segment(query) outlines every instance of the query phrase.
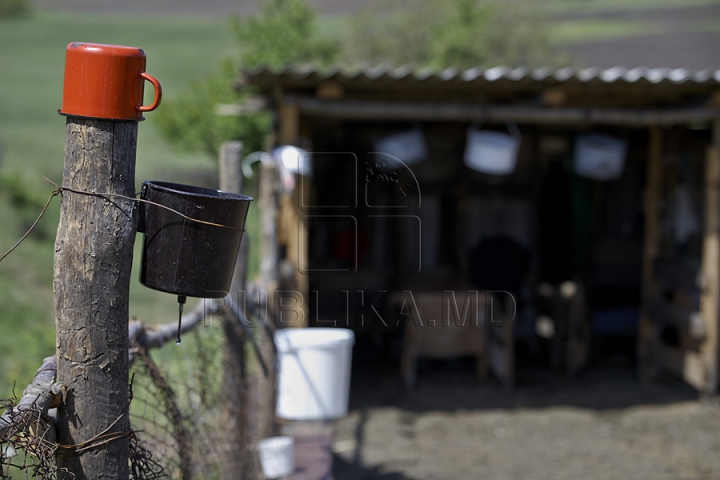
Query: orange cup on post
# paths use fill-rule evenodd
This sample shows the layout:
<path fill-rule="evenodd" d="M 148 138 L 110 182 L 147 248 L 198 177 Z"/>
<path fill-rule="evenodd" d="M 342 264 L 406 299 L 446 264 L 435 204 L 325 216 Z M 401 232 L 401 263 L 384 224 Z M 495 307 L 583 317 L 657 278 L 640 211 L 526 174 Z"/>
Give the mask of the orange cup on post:
<path fill-rule="evenodd" d="M 63 115 L 109 120 L 140 121 L 144 119 L 142 113 L 156 109 L 160 103 L 162 95 L 161 85 L 156 78 L 145 72 L 146 58 L 144 51 L 140 48 L 125 46 L 87 43 L 72 43 L 67 46 L 64 78 L 62 107 L 59 112 Z M 151 104 L 143 105 L 144 81 L 148 81 L 154 86 L 154 98 Z"/>

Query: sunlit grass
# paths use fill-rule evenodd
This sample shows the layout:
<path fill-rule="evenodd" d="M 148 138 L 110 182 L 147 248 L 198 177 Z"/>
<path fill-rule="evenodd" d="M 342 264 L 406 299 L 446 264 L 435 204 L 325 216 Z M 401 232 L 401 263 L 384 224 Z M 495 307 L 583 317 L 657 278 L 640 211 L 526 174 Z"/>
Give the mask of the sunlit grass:
<path fill-rule="evenodd" d="M 610 11 L 639 11 L 651 9 L 690 7 L 713 5 L 718 4 L 717 0 L 634 0 L 630 1 L 624 0 L 549 0 L 541 3 L 546 12 L 556 14 L 583 14 L 600 13 Z"/>
<path fill-rule="evenodd" d="M 23 192 L 28 204 L 20 209 L 12 203 L 7 183 L 0 183 L 0 256 L 25 232 L 54 187 L 42 180 L 44 175 L 59 183 L 61 179 L 64 153 L 65 119 L 56 112 L 61 107 L 65 49 L 68 43 L 75 41 L 131 45 L 143 48 L 147 56 L 147 70 L 162 81 L 165 99 L 178 95 L 194 81 L 203 78 L 233 52 L 233 41 L 226 17 L 89 15 L 45 12 L 39 11 L 27 18 L 0 21 L 0 169 L 0 178 L 11 179 L 13 187 Z M 10 396 L 13 380 L 18 382 L 18 395 L 33 376 L 43 357 L 54 353 L 54 317 L 52 288 L 54 241 L 60 198 L 56 198 L 34 234 L 0 265 L 0 324 L 4 333 L 0 338 L 0 355 L 3 367 L 0 371 L 0 397 Z M 147 179 L 212 183 L 217 182 L 217 161 L 205 155 L 178 151 L 161 138 L 153 124 L 153 112 L 149 112 L 139 129 L 136 175 L 137 185 Z M 129 313 L 149 323 L 167 322 L 176 318 L 176 299 L 172 296 L 149 290 L 140 285 L 138 279 L 141 237 L 137 238 Z M 145 96 L 153 95 L 149 88 Z"/>
<path fill-rule="evenodd" d="M 699 22 L 695 24 L 692 30 L 694 32 L 716 32 L 720 31 L 720 21 L 711 19 L 706 21 Z"/>
<path fill-rule="evenodd" d="M 581 19 L 583 20 L 561 21 L 556 21 L 551 24 L 551 38 L 555 44 L 568 44 L 592 40 L 597 40 L 613 38 L 660 33 L 659 28 L 655 25 L 649 23 L 630 21 L 618 21 L 598 19 Z"/>

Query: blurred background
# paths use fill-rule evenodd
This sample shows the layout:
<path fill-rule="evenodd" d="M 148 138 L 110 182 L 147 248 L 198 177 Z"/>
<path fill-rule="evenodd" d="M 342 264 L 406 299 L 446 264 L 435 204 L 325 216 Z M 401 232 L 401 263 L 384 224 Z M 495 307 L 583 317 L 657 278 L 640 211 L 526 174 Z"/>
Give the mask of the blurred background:
<path fill-rule="evenodd" d="M 215 105 L 236 103 L 251 92 L 238 93 L 235 88 L 240 68 L 290 63 L 409 66 L 434 69 L 499 65 L 541 67 L 635 66 L 704 69 L 720 68 L 720 1 L 714 0 L 551 0 L 544 1 L 392 0 L 268 0 L 264 2 L 221 0 L 35 0 L 0 0 L 0 243 L 2 255 L 28 230 L 54 189 L 43 177 L 61 184 L 66 120 L 57 114 L 61 101 L 65 47 L 75 41 L 130 45 L 145 49 L 148 71 L 162 81 L 164 103 L 139 126 L 136 182 L 153 179 L 217 186 L 217 148 L 226 140 L 242 139 L 246 153 L 264 148 L 273 119 L 266 113 L 240 117 L 216 115 Z M 0 359 L 0 396 L 9 395 L 15 382 L 26 385 L 43 357 L 54 353 L 53 291 L 53 247 L 59 207 L 57 198 L 41 221 L 19 248 L 0 263 Z M 176 309 L 174 297 L 142 288 L 134 275 L 129 315 L 151 324 L 173 321 Z M 250 276 L 257 272 L 257 249 L 251 249 Z M 257 209 L 250 214 L 248 232 L 256 231 Z"/>

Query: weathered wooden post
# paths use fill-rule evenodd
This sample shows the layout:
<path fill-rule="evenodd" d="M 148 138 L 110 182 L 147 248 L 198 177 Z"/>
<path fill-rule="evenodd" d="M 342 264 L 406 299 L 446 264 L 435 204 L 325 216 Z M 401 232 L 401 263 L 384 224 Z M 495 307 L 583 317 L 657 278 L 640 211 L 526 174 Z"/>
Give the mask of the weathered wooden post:
<path fill-rule="evenodd" d="M 260 254 L 260 275 L 264 292 L 258 292 L 266 297 L 265 321 L 270 323 L 270 331 L 275 330 L 276 308 L 275 295 L 278 289 L 278 266 L 279 256 L 277 236 L 278 198 L 276 191 L 276 186 L 279 180 L 277 167 L 271 162 L 262 162 L 259 166 L 258 192 L 260 216 L 260 245 L 258 246 Z M 267 411 L 267 416 L 260 426 L 260 437 L 266 437 L 279 434 L 275 418 L 275 408 L 277 403 L 276 366 L 276 354 L 273 339 L 268 336 L 259 336 L 263 339 L 260 347 L 265 360 L 272 366 L 269 377 L 262 384 L 261 398 Z M 258 304 L 262 303 L 258 298 Z"/>
<path fill-rule="evenodd" d="M 128 479 L 129 436 L 128 339 L 128 299 L 137 215 L 135 196 L 135 163 L 138 121 L 142 119 L 142 112 L 156 108 L 160 100 L 160 87 L 156 80 L 145 73 L 145 56 L 143 50 L 134 47 L 73 43 L 67 47 L 62 113 L 67 116 L 62 202 L 55 248 L 54 281 L 56 326 L 57 381 L 69 387 L 64 403 L 58 410 L 57 438 L 62 447 L 57 450 L 57 467 L 68 469 L 78 479 Z M 155 85 L 155 100 L 151 106 L 142 107 L 144 78 Z"/>
<path fill-rule="evenodd" d="M 253 458 L 246 454 L 249 452 L 250 432 L 248 409 L 248 380 L 246 366 L 245 338 L 241 326 L 232 315 L 225 315 L 222 320 L 225 337 L 223 352 L 223 395 L 226 400 L 223 404 L 224 408 L 224 423 L 227 435 L 222 446 L 224 450 L 220 467 L 222 479 L 249 478 L 257 478 L 257 472 L 253 472 Z M 242 141 L 223 143 L 220 152 L 219 164 L 220 190 L 243 194 L 243 179 L 241 170 L 242 150 Z M 244 292 L 247 273 L 247 246 L 248 238 L 244 236 L 235 266 L 230 294 L 231 302 L 241 301 L 240 292 Z"/>

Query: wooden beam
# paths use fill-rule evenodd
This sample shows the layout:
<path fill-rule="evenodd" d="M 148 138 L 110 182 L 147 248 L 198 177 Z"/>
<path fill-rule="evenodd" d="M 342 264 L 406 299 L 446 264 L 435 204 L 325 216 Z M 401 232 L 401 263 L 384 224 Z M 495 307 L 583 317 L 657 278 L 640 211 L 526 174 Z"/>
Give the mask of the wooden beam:
<path fill-rule="evenodd" d="M 623 109 L 567 107 L 548 108 L 537 106 L 518 106 L 482 105 L 459 103 L 416 103 L 318 99 L 313 97 L 295 96 L 286 95 L 280 109 L 281 117 L 289 115 L 283 112 L 283 108 L 297 108 L 301 115 L 325 118 L 338 118 L 352 120 L 442 121 L 460 121 L 505 122 L 568 125 L 583 125 L 595 124 L 640 127 L 662 125 L 685 124 L 699 120 L 711 120 L 720 119 L 720 108 L 646 109 Z"/>
<path fill-rule="evenodd" d="M 718 327 L 720 292 L 720 122 L 715 121 L 713 127 L 713 140 L 706 153 L 705 167 L 704 206 L 705 211 L 703 244 L 702 249 L 702 288 L 700 304 L 701 313 L 705 323 L 706 335 L 705 341 L 701 343 L 700 350 L 706 371 L 706 389 L 704 393 L 711 395 L 717 392 L 718 376 Z"/>
<path fill-rule="evenodd" d="M 292 145 L 297 143 L 299 131 L 299 105 L 291 98 L 285 97 L 285 98 L 278 108 L 279 115 L 278 140 L 281 144 Z"/>
<path fill-rule="evenodd" d="M 720 106 L 720 89 L 714 89 L 712 93 L 708 102 L 708 105 L 716 107 Z"/>
<path fill-rule="evenodd" d="M 344 89 L 341 83 L 334 81 L 326 81 L 319 84 L 316 88 L 315 94 L 317 98 L 324 99 L 342 99 L 344 96 Z"/>
<path fill-rule="evenodd" d="M 567 102 L 568 96 L 566 90 L 561 88 L 550 88 L 543 91 L 541 95 L 542 103 L 547 106 L 554 107 L 559 107 L 565 105 Z"/>
<path fill-rule="evenodd" d="M 307 240 L 308 233 L 303 206 L 307 204 L 307 200 L 304 195 L 310 187 L 310 180 L 306 177 L 299 175 L 295 175 L 296 186 L 292 192 L 281 194 L 279 200 L 279 212 L 277 232 L 278 244 L 284 246 L 285 257 L 282 261 L 283 267 L 279 270 L 278 285 L 280 290 L 291 292 L 295 299 L 290 307 L 285 309 L 286 315 L 293 311 L 296 318 L 290 320 L 293 327 L 307 327 L 309 311 L 307 307 L 309 300 L 309 286 L 306 272 L 308 255 L 307 251 L 308 247 Z"/>
<path fill-rule="evenodd" d="M 651 127 L 648 143 L 647 169 L 644 205 L 645 221 L 642 266 L 642 289 L 643 305 L 639 325 L 637 350 L 638 360 L 638 374 L 641 382 L 648 382 L 655 376 L 656 370 L 654 362 L 652 346 L 657 340 L 651 317 L 646 307 L 649 299 L 655 294 L 654 281 L 654 263 L 658 253 L 660 226 L 660 212 L 662 180 L 662 150 L 663 142 L 661 126 Z"/>
<path fill-rule="evenodd" d="M 290 275 L 278 276 L 279 287 L 284 290 L 294 291 L 299 293 L 293 305 L 289 310 L 293 310 L 297 316 L 292 326 L 307 326 L 309 312 L 307 308 L 308 296 L 308 285 L 307 276 L 300 270 L 307 265 L 307 232 L 306 223 L 303 218 L 303 196 L 309 189 L 309 179 L 295 174 L 296 185 L 293 192 L 280 195 L 278 206 L 279 213 L 277 231 L 277 243 L 285 246 L 286 257 L 285 266 L 290 268 L 282 268 L 282 272 Z M 279 107 L 280 120 L 278 141 L 282 144 L 297 144 L 300 132 L 300 112 L 298 103 L 293 98 L 285 97 Z"/>

